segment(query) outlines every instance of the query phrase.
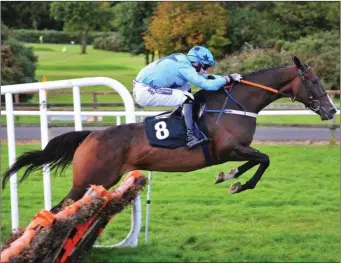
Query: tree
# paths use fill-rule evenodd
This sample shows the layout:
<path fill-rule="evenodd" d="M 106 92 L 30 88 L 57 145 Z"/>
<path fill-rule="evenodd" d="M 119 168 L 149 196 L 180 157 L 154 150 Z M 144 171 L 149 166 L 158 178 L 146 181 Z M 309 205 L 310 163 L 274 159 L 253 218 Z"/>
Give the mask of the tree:
<path fill-rule="evenodd" d="M 282 38 L 286 40 L 296 40 L 318 31 L 335 29 L 339 30 L 340 16 L 340 2 L 331 2 L 274 2 L 274 8 L 270 11 L 272 21 L 279 21 L 285 28 Z"/>
<path fill-rule="evenodd" d="M 284 29 L 279 22 L 270 18 L 268 13 L 273 7 L 273 2 L 225 2 L 223 4 L 227 11 L 228 15 L 228 31 L 227 36 L 231 41 L 231 45 L 228 46 L 228 52 L 231 53 L 241 49 L 246 42 L 254 47 L 264 47 L 273 46 L 275 42 L 279 39 Z"/>
<path fill-rule="evenodd" d="M 330 30 L 335 29 L 339 30 L 340 16 L 340 2 L 281 2 L 275 1 L 273 2 L 222 2 L 222 4 L 227 11 L 229 20 L 228 25 L 229 25 L 228 36 L 232 43 L 229 47 L 229 53 L 239 50 L 246 41 L 253 46 L 263 48 L 273 47 L 278 40 L 294 41 L 300 38 L 322 30 Z"/>
<path fill-rule="evenodd" d="M 36 29 L 40 30 L 45 29 L 49 29 L 62 30 L 63 26 L 62 22 L 57 21 L 50 16 L 50 6 L 52 2 L 40 1 L 39 2 L 27 1 L 23 2 L 19 1 L 7 1 L 1 3 L 1 18 L 4 23 L 11 28 L 20 29 Z"/>
<path fill-rule="evenodd" d="M 308 64 L 317 72 L 320 79 L 327 89 L 339 89 L 340 85 L 340 36 L 338 31 L 333 30 L 331 31 L 326 31 L 318 32 L 302 38 L 294 42 L 285 43 L 283 47 L 288 50 L 291 54 L 295 54 L 297 55 Z"/>
<path fill-rule="evenodd" d="M 227 26 L 227 15 L 225 10 L 219 3 L 211 2 L 160 2 L 157 7 L 155 15 L 144 38 L 147 50 L 157 50 L 162 54 L 168 54 L 174 52 L 179 52 L 188 51 L 193 45 L 205 45 L 213 51 L 216 56 L 222 55 L 222 50 L 230 43 L 226 36 Z"/>
<path fill-rule="evenodd" d="M 157 2 L 119 2 L 114 8 L 115 20 L 114 24 L 118 29 L 120 33 L 120 37 L 121 45 L 125 47 L 131 53 L 135 55 L 141 54 L 145 53 L 145 58 L 146 64 L 149 64 L 149 52 L 145 48 L 144 40 L 143 39 L 143 35 L 147 30 L 151 20 L 152 15 L 157 4 Z"/>
<path fill-rule="evenodd" d="M 97 28 L 105 29 L 110 26 L 111 13 L 109 8 L 110 4 L 105 2 L 62 2 L 53 2 L 51 5 L 51 15 L 57 20 L 64 21 L 64 29 L 68 31 L 75 31 L 80 33 L 82 37 L 81 49 L 81 53 L 85 54 L 86 52 L 88 32 Z"/>

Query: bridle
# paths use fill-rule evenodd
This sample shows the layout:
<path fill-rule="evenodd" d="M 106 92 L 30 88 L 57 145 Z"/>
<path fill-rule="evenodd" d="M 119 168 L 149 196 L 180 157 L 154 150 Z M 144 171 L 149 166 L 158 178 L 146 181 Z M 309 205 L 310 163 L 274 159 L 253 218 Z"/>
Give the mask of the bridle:
<path fill-rule="evenodd" d="M 204 106 L 204 112 L 215 113 L 219 113 L 216 122 L 217 126 L 223 113 L 232 114 L 242 115 L 256 118 L 258 114 L 251 112 L 247 112 L 245 107 L 234 99 L 231 93 L 232 88 L 240 83 L 262 89 L 269 91 L 275 94 L 279 94 L 283 96 L 291 98 L 293 102 L 295 101 L 300 92 L 302 84 L 300 85 L 296 93 L 292 88 L 292 94 L 288 94 L 281 91 L 268 86 L 245 80 L 242 79 L 238 82 L 233 82 L 232 85 L 224 86 L 223 89 L 227 95 L 222 107 L 220 110 L 212 109 L 208 109 Z M 298 71 L 298 75 L 300 76 L 304 86 L 307 92 L 309 101 L 308 103 L 303 102 L 306 107 L 311 109 L 312 111 L 317 112 L 320 108 L 320 102 L 317 100 L 320 98 L 327 95 L 327 93 L 324 89 L 319 83 L 319 79 L 315 75 L 315 79 L 309 79 L 304 75 L 310 70 L 310 66 L 306 64 L 307 68 L 303 71 L 301 68 L 297 67 Z M 226 109 L 227 102 L 229 98 L 237 105 L 241 107 L 243 111 L 228 109 Z M 308 81 L 312 82 L 312 86 L 309 86 Z M 313 85 L 320 85 L 314 89 Z M 317 103 L 315 108 L 314 103 Z M 284 89 L 288 86 L 286 86 L 282 89 Z"/>
<path fill-rule="evenodd" d="M 323 88 L 323 91 L 319 95 L 314 88 L 313 90 L 312 87 L 308 85 L 307 81 L 311 81 L 314 84 L 318 84 L 319 80 L 317 76 L 313 79 L 307 79 L 305 75 L 310 69 L 310 68 L 309 64 L 307 67 L 303 72 L 299 67 L 298 69 L 298 73 L 301 78 L 304 85 L 308 94 L 308 98 L 309 100 L 308 104 L 304 103 L 305 106 L 315 112 L 319 110 L 320 108 L 320 102 L 317 100 L 320 98 L 327 95 L 327 93 Z M 300 92 L 301 87 L 300 85 L 296 94 L 288 94 L 282 93 L 278 90 L 264 85 L 249 81 L 248 81 L 241 79 L 240 82 L 241 83 L 251 86 L 267 90 L 276 94 L 280 94 L 284 96 L 289 97 L 291 98 L 293 102 L 297 100 L 296 99 Z M 229 88 L 231 86 L 225 86 L 225 88 Z M 316 104 L 316 108 L 315 106 L 314 104 Z"/>
<path fill-rule="evenodd" d="M 327 95 L 327 93 L 323 88 L 323 91 L 319 95 L 314 88 L 313 90 L 312 87 L 308 85 L 307 80 L 305 76 L 305 73 L 310 70 L 310 66 L 308 64 L 307 67 L 303 72 L 301 69 L 298 69 L 299 75 L 300 76 L 308 94 L 308 97 L 309 101 L 307 106 L 305 103 L 305 106 L 310 108 L 311 110 L 315 112 L 319 110 L 320 108 L 320 102 L 317 100 L 320 98 Z M 318 84 L 319 80 L 320 79 L 317 76 L 313 79 L 308 79 L 308 81 L 310 81 L 314 84 Z M 301 85 L 298 90 L 296 95 L 292 98 L 293 102 L 295 101 L 300 91 Z M 314 103 L 316 103 L 316 107 L 314 107 Z"/>

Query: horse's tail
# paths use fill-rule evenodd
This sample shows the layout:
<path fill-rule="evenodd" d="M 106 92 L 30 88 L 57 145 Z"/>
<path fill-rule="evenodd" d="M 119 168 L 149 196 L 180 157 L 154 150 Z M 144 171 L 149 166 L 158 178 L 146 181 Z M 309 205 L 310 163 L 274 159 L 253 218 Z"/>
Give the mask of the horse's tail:
<path fill-rule="evenodd" d="M 41 168 L 46 164 L 50 164 L 49 168 L 52 172 L 52 170 L 61 168 L 60 173 L 71 163 L 75 152 L 78 147 L 86 138 L 92 131 L 74 131 L 63 134 L 52 139 L 46 146 L 43 150 L 31 151 L 25 153 L 19 157 L 16 161 L 5 173 L 3 178 L 2 187 L 4 188 L 7 181 L 9 180 L 10 176 L 22 168 L 28 166 L 25 171 L 19 182 L 21 183 L 23 180 L 27 178 L 30 173 Z"/>

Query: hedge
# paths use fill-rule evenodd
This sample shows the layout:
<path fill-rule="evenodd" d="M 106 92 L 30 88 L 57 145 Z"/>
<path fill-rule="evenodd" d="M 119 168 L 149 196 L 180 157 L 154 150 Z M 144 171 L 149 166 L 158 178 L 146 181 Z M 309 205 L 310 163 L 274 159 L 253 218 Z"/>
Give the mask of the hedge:
<path fill-rule="evenodd" d="M 129 51 L 124 47 L 123 47 L 120 41 L 119 36 L 120 35 L 114 35 L 107 37 L 103 37 L 95 38 L 93 42 L 93 48 L 96 49 L 100 49 L 110 51 L 120 52 L 124 52 Z"/>
<path fill-rule="evenodd" d="M 34 54 L 32 48 L 26 47 L 20 42 L 13 39 L 8 39 L 10 40 L 3 41 L 1 47 L 1 84 L 6 85 L 26 83 L 31 83 L 35 82 L 35 72 L 38 59 Z M 20 101 L 25 101 L 32 97 L 32 94 L 19 94 Z M 1 101 L 3 101 L 3 96 L 1 96 Z"/>

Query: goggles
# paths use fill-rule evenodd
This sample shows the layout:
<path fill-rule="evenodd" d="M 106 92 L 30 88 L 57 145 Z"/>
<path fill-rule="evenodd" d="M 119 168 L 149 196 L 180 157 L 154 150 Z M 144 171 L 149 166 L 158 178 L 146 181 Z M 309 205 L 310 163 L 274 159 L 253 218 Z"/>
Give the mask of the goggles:
<path fill-rule="evenodd" d="M 207 70 L 210 66 L 211 65 L 204 64 L 200 62 L 201 65 L 203 70 Z"/>

